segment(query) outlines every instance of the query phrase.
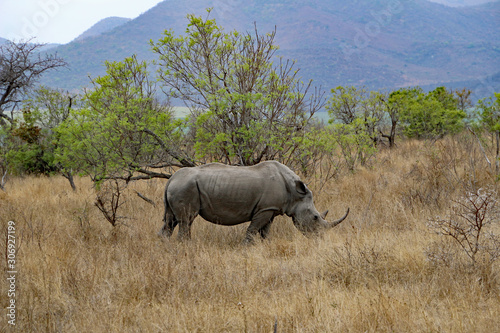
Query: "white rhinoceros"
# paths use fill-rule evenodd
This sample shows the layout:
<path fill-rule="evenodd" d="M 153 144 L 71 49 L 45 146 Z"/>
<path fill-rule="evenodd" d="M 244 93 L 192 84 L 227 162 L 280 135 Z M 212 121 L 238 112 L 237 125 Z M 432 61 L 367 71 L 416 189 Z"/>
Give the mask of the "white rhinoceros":
<path fill-rule="evenodd" d="M 197 214 L 212 223 L 229 226 L 251 221 L 246 233 L 246 241 L 252 241 L 254 236 L 258 233 L 265 239 L 275 216 L 284 214 L 292 218 L 295 226 L 304 234 L 308 234 L 331 228 L 337 225 L 347 217 L 349 208 L 343 217 L 330 223 L 325 220 L 327 210 L 321 215 L 314 206 L 312 193 L 296 174 L 286 166 L 276 161 L 268 161 L 252 166 L 229 166 L 218 163 L 213 163 L 200 166 L 180 169 L 170 178 L 166 186 L 164 198 L 165 210 L 163 221 L 164 225 L 160 231 L 160 235 L 170 236 L 178 223 L 179 227 L 179 239 L 190 238 L 190 227 Z"/>

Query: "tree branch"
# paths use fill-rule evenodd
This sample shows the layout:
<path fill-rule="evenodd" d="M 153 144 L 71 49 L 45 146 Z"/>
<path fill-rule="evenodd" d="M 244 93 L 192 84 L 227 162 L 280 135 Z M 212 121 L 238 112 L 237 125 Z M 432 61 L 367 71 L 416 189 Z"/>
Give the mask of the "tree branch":
<path fill-rule="evenodd" d="M 152 131 L 148 129 L 144 129 L 143 132 L 147 134 L 152 136 L 160 145 L 165 152 L 172 157 L 179 161 L 183 167 L 193 167 L 197 165 L 190 159 L 186 157 L 182 157 L 179 153 L 168 148 L 163 140 L 156 134 Z"/>

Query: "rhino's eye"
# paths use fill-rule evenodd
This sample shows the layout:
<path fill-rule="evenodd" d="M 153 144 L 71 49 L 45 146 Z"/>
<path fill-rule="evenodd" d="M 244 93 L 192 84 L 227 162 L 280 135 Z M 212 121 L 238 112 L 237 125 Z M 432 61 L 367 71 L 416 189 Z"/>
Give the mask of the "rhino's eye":
<path fill-rule="evenodd" d="M 314 218 L 314 220 L 318 220 L 319 216 L 317 215 L 315 215 Z"/>

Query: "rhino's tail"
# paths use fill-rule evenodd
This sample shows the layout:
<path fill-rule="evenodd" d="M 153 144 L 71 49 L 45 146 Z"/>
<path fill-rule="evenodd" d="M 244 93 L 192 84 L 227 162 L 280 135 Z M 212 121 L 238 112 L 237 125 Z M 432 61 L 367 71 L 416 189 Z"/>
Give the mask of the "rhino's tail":
<path fill-rule="evenodd" d="M 173 232 L 173 230 L 177 224 L 172 210 L 170 206 L 167 198 L 168 186 L 169 183 L 167 183 L 164 194 L 164 209 L 163 220 L 164 224 L 162 228 L 159 233 L 160 235 L 170 237 Z"/>
<path fill-rule="evenodd" d="M 166 223 L 167 221 L 167 209 L 168 211 L 170 207 L 169 206 L 167 198 L 167 193 L 169 182 L 167 182 L 167 184 L 165 188 L 164 195 L 164 209 L 163 222 Z"/>

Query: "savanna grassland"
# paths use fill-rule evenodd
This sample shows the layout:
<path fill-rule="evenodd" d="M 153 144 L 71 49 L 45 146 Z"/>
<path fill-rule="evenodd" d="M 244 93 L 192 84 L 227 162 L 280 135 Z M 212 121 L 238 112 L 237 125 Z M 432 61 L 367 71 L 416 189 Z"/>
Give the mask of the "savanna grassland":
<path fill-rule="evenodd" d="M 8 220 L 15 221 L 17 241 L 17 322 L 14 329 L 2 317 L 0 331 L 37 332 L 272 332 L 275 328 L 279 332 L 491 332 L 500 325 L 500 282 L 498 261 L 488 265 L 488 258 L 479 258 L 474 266 L 457 243 L 437 234 L 428 227 L 429 218 L 448 214 L 451 202 L 463 196 L 468 186 L 500 189 L 474 137 L 461 135 L 436 141 L 405 141 L 392 150 L 382 150 L 364 167 L 353 173 L 344 171 L 328 181 L 312 176 L 304 178 L 312 189 L 318 210 L 330 209 L 330 218 L 340 217 L 348 206 L 351 210 L 348 220 L 319 238 L 306 238 L 294 228 L 290 218 L 280 217 L 275 220 L 269 238 L 252 245 L 242 244 L 247 224 L 234 227 L 215 226 L 198 218 L 194 223 L 192 240 L 180 243 L 176 238 L 163 240 L 156 235 L 161 225 L 164 179 L 133 184 L 124 194 L 126 200 L 119 213 L 126 217 L 119 226 L 113 228 L 94 205 L 95 194 L 89 179 L 76 179 L 77 191 L 73 192 L 63 177 L 27 177 L 8 180 L 5 192 L 0 192 L 0 244 L 3 254 L 6 246 Z M 2 277 L 1 290 L 2 309 L 7 306 L 7 285 Z M 138 197 L 135 190 L 156 201 L 154 207 Z M 6 277 L 6 256 L 2 255 L 1 266 Z"/>

